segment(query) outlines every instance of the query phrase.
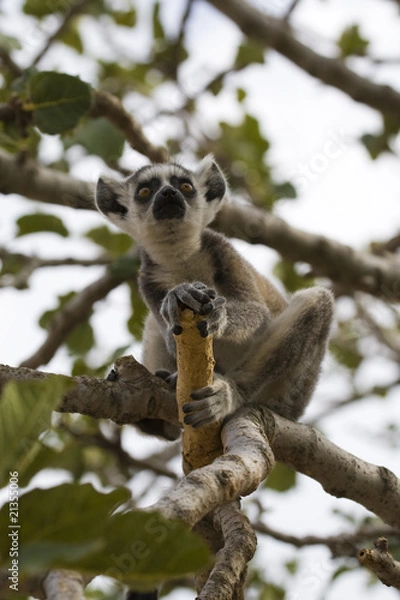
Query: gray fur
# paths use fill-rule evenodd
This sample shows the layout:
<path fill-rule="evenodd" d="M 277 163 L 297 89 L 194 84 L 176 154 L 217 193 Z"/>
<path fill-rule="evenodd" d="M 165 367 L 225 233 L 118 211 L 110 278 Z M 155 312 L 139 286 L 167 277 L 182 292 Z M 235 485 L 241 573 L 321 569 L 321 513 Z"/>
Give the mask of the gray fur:
<path fill-rule="evenodd" d="M 289 304 L 273 286 L 239 255 L 225 237 L 207 228 L 220 208 L 227 185 L 224 176 L 212 156 L 206 156 L 195 173 L 176 164 L 156 165 L 143 168 L 123 182 L 106 179 L 99 180 L 96 199 L 99 210 L 112 222 L 131 235 L 142 249 L 142 264 L 139 280 L 141 293 L 150 310 L 144 329 L 144 364 L 153 372 L 162 369 L 172 373 L 176 371 L 174 333 L 179 333 L 178 306 L 182 303 L 205 318 L 199 325 L 201 335 L 213 334 L 216 369 L 213 385 L 194 391 L 184 409 L 186 423 L 196 427 L 222 420 L 243 405 L 254 402 L 266 405 L 276 412 L 290 419 L 298 419 L 307 405 L 316 383 L 327 344 L 333 313 L 333 297 L 326 288 L 314 287 L 295 293 Z M 150 189 L 144 199 L 137 194 L 143 186 Z M 192 189 L 182 184 L 190 182 Z"/>

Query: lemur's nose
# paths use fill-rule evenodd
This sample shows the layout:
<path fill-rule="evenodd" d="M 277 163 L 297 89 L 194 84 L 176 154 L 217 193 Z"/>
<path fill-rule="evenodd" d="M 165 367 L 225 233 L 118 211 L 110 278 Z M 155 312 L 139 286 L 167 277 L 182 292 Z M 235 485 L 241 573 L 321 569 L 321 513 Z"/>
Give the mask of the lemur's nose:
<path fill-rule="evenodd" d="M 173 187 L 169 186 L 165 186 L 161 191 L 161 195 L 166 199 L 171 199 L 175 196 L 177 192 L 176 191 Z"/>

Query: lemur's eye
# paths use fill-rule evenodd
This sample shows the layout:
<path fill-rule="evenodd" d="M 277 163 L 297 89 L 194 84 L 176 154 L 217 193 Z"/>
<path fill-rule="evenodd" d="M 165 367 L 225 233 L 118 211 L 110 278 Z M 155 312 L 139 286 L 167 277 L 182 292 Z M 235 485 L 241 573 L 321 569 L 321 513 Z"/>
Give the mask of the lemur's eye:
<path fill-rule="evenodd" d="M 181 182 L 180 189 L 185 193 L 190 193 L 194 191 L 194 189 L 192 185 L 188 182 L 183 182 L 182 184 Z"/>
<path fill-rule="evenodd" d="M 139 197 L 144 199 L 145 198 L 149 197 L 151 193 L 151 189 L 148 187 L 141 187 L 138 191 L 137 193 Z"/>

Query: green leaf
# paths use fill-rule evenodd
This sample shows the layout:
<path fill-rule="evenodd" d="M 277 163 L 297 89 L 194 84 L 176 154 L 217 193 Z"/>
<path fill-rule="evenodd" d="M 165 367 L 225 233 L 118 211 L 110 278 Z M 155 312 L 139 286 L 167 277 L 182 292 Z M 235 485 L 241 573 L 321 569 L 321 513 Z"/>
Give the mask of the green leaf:
<path fill-rule="evenodd" d="M 299 289 L 307 288 L 311 286 L 315 283 L 313 278 L 304 276 L 298 273 L 294 264 L 287 261 L 281 260 L 276 263 L 273 271 L 276 276 L 281 280 L 287 290 L 292 293 Z"/>
<path fill-rule="evenodd" d="M 39 319 L 39 326 L 43 328 L 43 329 L 47 329 L 50 325 L 51 321 L 56 315 L 62 307 L 63 308 L 77 293 L 72 291 L 66 294 L 58 296 L 58 306 L 54 309 L 49 310 L 44 312 Z"/>
<path fill-rule="evenodd" d="M 297 573 L 299 569 L 299 564 L 298 560 L 294 559 L 286 562 L 285 563 L 285 567 L 287 570 L 289 574 L 293 575 Z"/>
<path fill-rule="evenodd" d="M 362 37 L 360 33 L 358 25 L 352 25 L 344 30 L 341 35 L 337 43 L 341 53 L 341 57 L 345 58 L 352 55 L 361 56 L 365 56 L 369 45 L 369 41 Z"/>
<path fill-rule="evenodd" d="M 74 49 L 80 54 L 82 54 L 84 49 L 79 29 L 76 22 L 71 23 L 59 37 L 59 40 L 68 46 Z"/>
<path fill-rule="evenodd" d="M 100 118 L 88 121 L 80 126 L 73 134 L 64 139 L 64 145 L 66 149 L 75 144 L 80 144 L 90 153 L 101 157 L 107 162 L 111 163 L 118 160 L 122 154 L 125 141 L 124 135 L 105 118 Z"/>
<path fill-rule="evenodd" d="M 242 88 L 237 88 L 236 92 L 237 100 L 240 104 L 241 103 L 246 99 L 247 95 L 247 91 Z"/>
<path fill-rule="evenodd" d="M 204 541 L 196 534 L 190 531 L 182 522 L 169 520 L 156 513 L 143 513 L 136 510 L 129 513 L 114 515 L 106 524 L 108 547 L 108 556 L 111 560 L 111 566 L 104 572 L 128 584 L 137 589 L 150 589 L 165 580 L 179 578 L 186 574 L 195 572 L 209 564 L 209 552 Z"/>
<path fill-rule="evenodd" d="M 66 339 L 66 344 L 71 353 L 75 355 L 81 355 L 85 354 L 94 346 L 95 342 L 95 338 L 93 329 L 88 320 L 81 323 L 75 327 L 73 329 Z"/>
<path fill-rule="evenodd" d="M 296 479 L 297 475 L 295 471 L 289 467 L 281 463 L 277 463 L 274 468 L 271 474 L 267 478 L 265 487 L 272 489 L 279 492 L 285 492 L 290 489 L 296 485 Z"/>
<path fill-rule="evenodd" d="M 23 474 L 20 474 L 19 482 L 21 487 L 25 487 L 35 475 L 46 468 L 53 469 L 65 470 L 76 480 L 81 477 L 84 471 L 84 462 L 83 458 L 84 454 L 82 447 L 74 439 L 71 443 L 62 445 L 62 449 L 58 450 L 48 446 L 42 446 L 40 450 Z"/>
<path fill-rule="evenodd" d="M 336 359 L 338 363 L 353 371 L 357 369 L 360 365 L 363 360 L 363 356 L 358 349 L 356 340 L 342 340 L 337 338 L 332 340 L 329 347 L 332 353 Z"/>
<path fill-rule="evenodd" d="M 21 44 L 17 38 L 6 35 L 0 32 L 0 47 L 7 51 L 17 50 L 21 48 Z"/>
<path fill-rule="evenodd" d="M 16 123 L 10 122 L 0 123 L 0 146 L 2 147 L 11 153 L 27 153 L 32 157 L 37 156 L 38 149 L 41 138 L 40 134 L 34 129 L 30 127 L 27 131 L 27 135 L 21 136 L 21 130 Z"/>
<path fill-rule="evenodd" d="M 263 588 L 259 596 L 259 600 L 285 600 L 286 593 L 284 589 L 274 584 L 266 584 Z"/>
<path fill-rule="evenodd" d="M 133 9 L 125 12 L 121 11 L 111 11 L 110 15 L 116 24 L 130 28 L 135 26 L 137 21 L 137 13 L 135 9 Z"/>
<path fill-rule="evenodd" d="M 248 39 L 247 41 L 239 46 L 235 62 L 235 69 L 241 69 L 251 64 L 257 63 L 262 64 L 264 63 L 264 54 L 265 50 L 263 46 L 258 43 Z"/>
<path fill-rule="evenodd" d="M 287 199 L 293 199 L 297 197 L 296 189 L 295 188 L 292 183 L 287 181 L 287 182 L 277 184 L 273 184 L 273 188 L 278 199 L 286 198 Z"/>
<path fill-rule="evenodd" d="M 56 567 L 75 569 L 92 575 L 104 574 L 132 585 L 137 589 L 149 588 L 163 580 L 178 577 L 204 567 L 208 562 L 209 553 L 202 539 L 187 529 L 183 523 L 165 519 L 157 513 L 135 511 L 111 515 L 119 505 L 127 501 L 130 495 L 124 487 L 107 494 L 100 493 L 89 485 L 64 484 L 48 490 L 33 490 L 21 496 L 19 500 L 20 525 L 24 543 L 20 547 L 20 573 L 32 575 Z M 0 510 L 0 526 L 7 527 L 9 516 L 8 505 Z M 0 541 L 0 552 L 7 553 L 8 540 L 5 535 Z"/>
<path fill-rule="evenodd" d="M 386 133 L 382 133 L 377 135 L 371 134 L 366 134 L 361 137 L 361 141 L 367 150 L 371 158 L 374 160 L 379 157 L 382 153 L 386 152 L 393 153 L 388 143 L 388 139 Z"/>
<path fill-rule="evenodd" d="M 357 369 L 363 360 L 363 356 L 359 349 L 360 332 L 354 323 L 347 321 L 341 322 L 340 320 L 337 324 L 337 332 L 330 342 L 330 349 L 337 362 L 342 365 L 351 370 Z"/>
<path fill-rule="evenodd" d="M 136 277 L 138 272 L 140 262 L 137 256 L 128 255 L 124 255 L 114 261 L 110 267 L 110 271 L 112 275 L 118 279 L 126 280 L 131 277 Z"/>
<path fill-rule="evenodd" d="M 208 90 L 215 96 L 217 96 L 223 89 L 223 83 L 224 83 L 222 78 L 218 78 L 212 82 L 208 87 Z"/>
<path fill-rule="evenodd" d="M 64 0 L 51 0 L 51 2 L 48 0 L 25 0 L 23 7 L 23 12 L 26 14 L 32 15 L 40 18 L 47 15 L 55 13 L 60 12 L 64 13 L 70 10 L 70 4 Z"/>
<path fill-rule="evenodd" d="M 85 233 L 85 237 L 89 239 L 115 256 L 123 255 L 131 248 L 133 241 L 131 237 L 125 233 L 113 232 L 105 225 L 97 227 L 90 230 Z M 137 258 L 136 260 L 136 266 L 137 264 Z"/>
<path fill-rule="evenodd" d="M 131 285 L 131 299 L 132 313 L 127 323 L 128 328 L 129 332 L 133 335 L 135 339 L 139 341 L 142 339 L 143 329 L 143 325 L 146 315 L 148 311 L 146 306 L 137 290 L 136 286 Z"/>
<path fill-rule="evenodd" d="M 105 548 L 106 543 L 101 537 L 105 520 L 119 505 L 128 500 L 130 495 L 127 489 L 121 488 L 108 494 L 100 494 L 90 485 L 64 484 L 47 490 L 35 489 L 19 497 L 19 523 L 24 543 L 20 548 L 20 560 L 21 572 L 27 574 L 38 572 L 47 565 L 68 564 L 69 560 L 79 561 L 76 553 L 80 545 L 80 560 L 85 553 L 95 550 L 93 546 Z M 0 510 L 0 524 L 4 527 L 8 520 L 8 506 L 6 505 Z M 0 555 L 6 550 L 7 541 L 0 540 Z M 52 546 L 54 553 L 49 552 Z"/>
<path fill-rule="evenodd" d="M 63 395 L 74 384 L 71 380 L 62 376 L 53 376 L 40 381 L 18 382 L 10 382 L 5 386 L 0 403 L 0 454 L 1 458 L 0 473 L 0 480 L 4 485 L 9 471 L 17 471 L 21 476 L 41 448 L 38 437 L 42 432 L 49 428 L 50 424 L 52 411 L 58 406 Z"/>
<path fill-rule="evenodd" d="M 29 81 L 33 75 L 38 73 L 37 67 L 31 66 L 24 70 L 21 75 L 13 80 L 11 86 L 12 91 L 16 92 L 21 98 L 26 99 L 27 94 L 29 85 Z"/>
<path fill-rule="evenodd" d="M 19 218 L 16 223 L 18 227 L 16 237 L 20 237 L 29 234 L 41 232 L 50 232 L 55 233 L 63 237 L 68 237 L 69 233 L 62 220 L 58 217 L 50 214 L 40 213 L 34 213 L 29 215 L 25 215 Z"/>
<path fill-rule="evenodd" d="M 153 39 L 156 41 L 165 40 L 165 35 L 164 28 L 161 22 L 160 17 L 160 2 L 156 2 L 154 6 L 152 19 L 153 21 Z"/>
<path fill-rule="evenodd" d="M 43 133 L 57 134 L 75 127 L 79 120 L 90 108 L 91 100 L 91 87 L 80 79 L 70 75 L 54 72 L 41 72 L 32 76 L 29 82 L 30 102 L 24 106 L 25 110 L 32 110 L 34 122 Z"/>

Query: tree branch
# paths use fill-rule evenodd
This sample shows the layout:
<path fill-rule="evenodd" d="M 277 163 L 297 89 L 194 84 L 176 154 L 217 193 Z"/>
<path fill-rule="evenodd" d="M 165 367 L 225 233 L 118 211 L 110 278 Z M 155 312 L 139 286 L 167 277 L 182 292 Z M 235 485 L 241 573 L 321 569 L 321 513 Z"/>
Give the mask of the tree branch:
<path fill-rule="evenodd" d="M 0 61 L 8 70 L 14 77 L 18 77 L 23 74 L 23 70 L 14 61 L 11 57 L 10 54 L 4 46 L 0 46 Z"/>
<path fill-rule="evenodd" d="M 255 6 L 242 0 L 209 0 L 207 1 L 233 21 L 246 36 L 257 41 L 264 46 L 275 50 L 312 76 L 326 84 L 334 87 L 344 92 L 354 100 L 367 105 L 383 113 L 400 118 L 400 93 L 389 86 L 374 83 L 351 70 L 339 59 L 322 56 L 296 39 L 285 21 L 267 15 L 258 10 Z"/>
<path fill-rule="evenodd" d="M 72 19 L 83 11 L 86 5 L 90 3 L 93 0 L 75 0 L 75 2 L 70 3 L 66 4 L 67 10 L 64 15 L 58 27 L 49 37 L 46 41 L 43 47 L 39 52 L 32 62 L 32 66 L 36 66 L 45 55 L 51 47 L 54 42 L 62 35 L 69 25 Z"/>
<path fill-rule="evenodd" d="M 252 244 L 262 244 L 275 249 L 287 259 L 295 262 L 299 261 L 311 264 L 317 275 L 326 276 L 340 284 L 345 291 L 362 290 L 388 302 L 400 302 L 400 263 L 396 257 L 385 258 L 366 252 L 357 251 L 348 246 L 323 236 L 308 233 L 292 227 L 279 217 L 250 205 L 228 202 L 222 209 L 213 225 L 214 229 L 222 232 L 226 235 L 242 239 Z M 94 184 L 74 179 L 65 174 L 40 166 L 35 162 L 28 159 L 22 161 L 0 150 L 0 190 L 3 194 L 16 193 L 42 202 L 69 206 L 75 208 L 94 209 Z"/>
<path fill-rule="evenodd" d="M 0 245 L 0 260 L 5 261 L 17 262 L 22 265 L 14 276 L 8 273 L 0 274 L 0 288 L 11 287 L 18 289 L 24 289 L 28 288 L 29 278 L 36 269 L 49 267 L 68 266 L 90 267 L 93 266 L 108 266 L 113 262 L 113 258 L 109 255 L 105 253 L 100 255 L 93 259 L 78 259 L 70 257 L 57 259 L 41 258 L 35 255 L 28 255 L 16 252 L 9 251 L 6 247 Z"/>
<path fill-rule="evenodd" d="M 43 586 L 46 596 L 46 600 L 56 600 L 62 597 L 65 600 L 84 600 L 84 588 L 86 585 L 84 578 L 81 574 L 70 570 L 59 569 L 50 571 L 43 580 Z"/>
<path fill-rule="evenodd" d="M 387 468 L 371 464 L 347 452 L 330 441 L 319 432 L 311 427 L 300 423 L 290 421 L 272 413 L 267 408 L 260 408 L 259 412 L 262 419 L 276 459 L 291 466 L 296 470 L 311 477 L 319 482 L 327 493 L 339 498 L 345 497 L 360 504 L 377 515 L 386 523 L 396 529 L 400 529 L 400 480 Z"/>
<path fill-rule="evenodd" d="M 79 324 L 87 320 L 91 313 L 94 303 L 103 298 L 112 290 L 120 285 L 123 280 L 115 276 L 111 272 L 107 271 L 102 277 L 85 288 L 75 296 L 59 311 L 58 311 L 49 324 L 47 330 L 48 332 L 47 337 L 38 350 L 32 355 L 21 363 L 22 367 L 36 368 L 42 365 L 47 364 L 74 328 Z"/>
<path fill-rule="evenodd" d="M 322 545 L 328 548 L 334 558 L 341 557 L 356 557 L 358 552 L 358 544 L 368 539 L 383 535 L 388 536 L 397 536 L 398 532 L 394 529 L 388 526 L 383 525 L 375 526 L 364 526 L 354 532 L 344 532 L 340 534 L 332 536 L 324 536 L 307 535 L 303 537 L 299 537 L 279 531 L 260 521 L 252 522 L 253 528 L 259 533 L 269 536 L 284 543 L 293 545 L 297 548 L 302 548 L 308 546 Z"/>
<path fill-rule="evenodd" d="M 237 503 L 231 503 L 216 509 L 216 518 L 219 522 L 224 538 L 224 546 L 217 552 L 216 563 L 208 579 L 199 596 L 199 600 L 230 600 L 231 598 L 244 599 L 244 588 L 247 571 L 247 564 L 253 557 L 256 549 L 257 539 L 250 523 L 246 516 L 242 513 Z"/>
<path fill-rule="evenodd" d="M 90 182 L 75 179 L 67 174 L 41 166 L 35 161 L 20 155 L 11 156 L 0 149 L 0 193 L 5 194 L 16 193 L 30 199 L 52 204 L 71 207 L 77 209 L 85 209 L 94 210 L 94 185 Z"/>
<path fill-rule="evenodd" d="M 391 586 L 400 590 L 400 562 L 395 561 L 393 557 L 388 550 L 388 543 L 386 539 L 382 537 L 374 542 L 375 549 L 367 549 L 365 548 L 359 551 L 358 555 L 358 559 L 361 564 L 368 567 L 375 573 L 382 583 L 391 588 Z"/>
<path fill-rule="evenodd" d="M 166 162 L 169 156 L 164 147 L 157 147 L 150 143 L 144 134 L 140 125 L 124 107 L 121 101 L 110 93 L 103 91 L 94 91 L 92 97 L 92 106 L 89 115 L 94 118 L 102 116 L 108 119 L 114 126 L 120 130 L 133 149 L 147 157 L 153 162 L 158 163 Z"/>
<path fill-rule="evenodd" d="M 323 275 L 340 284 L 346 291 L 361 290 L 390 302 L 398 302 L 400 298 L 400 263 L 396 258 L 392 259 L 379 257 L 367 252 L 357 251 L 350 247 L 327 237 L 308 233 L 289 225 L 282 219 L 272 214 L 254 207 L 231 202 L 222 209 L 213 225 L 215 229 L 229 236 L 236 237 L 254 244 L 263 244 L 275 249 L 288 260 L 295 262 L 301 261 L 312 265 L 316 275 Z"/>
<path fill-rule="evenodd" d="M 197 429 L 185 424 L 183 407 L 190 399 L 190 395 L 194 390 L 202 388 L 212 384 L 215 361 L 213 353 L 213 336 L 202 337 L 196 324 L 205 318 L 201 315 L 196 315 L 189 309 L 181 309 L 179 317 L 179 322 L 183 331 L 178 335 L 174 335 L 176 347 L 178 375 L 176 393 L 179 417 L 183 427 L 182 436 L 182 453 L 184 474 L 192 470 L 211 463 L 214 459 L 222 454 L 221 436 L 221 422 L 213 423 Z"/>
<path fill-rule="evenodd" d="M 222 438 L 224 453 L 211 464 L 192 471 L 175 485 L 171 490 L 154 505 L 151 509 L 158 510 L 168 518 L 183 520 L 188 526 L 192 527 L 203 517 L 220 506 L 252 493 L 271 471 L 274 465 L 274 457 L 259 422 L 256 422 L 244 411 L 225 424 L 222 430 Z"/>
<path fill-rule="evenodd" d="M 191 526 L 212 510 L 241 496 L 250 494 L 269 473 L 272 468 L 275 458 L 319 482 L 327 493 L 339 498 L 343 497 L 353 500 L 374 513 L 390 526 L 400 530 L 400 480 L 387 468 L 366 462 L 337 446 L 312 427 L 285 419 L 266 408 L 254 407 L 240 410 L 222 428 L 222 440 L 225 454 L 210 465 L 194 471 L 176 485 L 169 494 L 158 502 L 155 508 L 161 510 L 168 517 L 181 519 Z M 132 357 L 121 357 L 114 363 L 119 376 L 115 382 L 84 376 L 72 378 L 77 385 L 63 399 L 58 411 L 84 414 L 96 418 L 110 419 L 119 424 L 133 424 L 143 418 L 162 419 L 175 425 L 179 424 L 175 395 L 164 381 L 149 372 Z M 7 381 L 43 379 L 51 374 L 29 369 L 0 366 L 0 390 Z M 271 446 L 266 443 L 265 432 Z"/>
<path fill-rule="evenodd" d="M 175 425 L 179 424 L 178 420 L 175 394 L 165 382 L 148 371 L 131 356 L 118 358 L 115 362 L 115 368 L 118 374 L 117 381 L 110 381 L 87 376 L 80 376 L 71 378 L 76 385 L 73 389 L 64 396 L 58 411 L 64 413 L 77 413 L 99 419 L 110 419 L 119 425 L 132 424 L 143 418 L 162 419 Z M 5 384 L 9 381 L 28 381 L 47 378 L 53 374 L 22 367 L 17 368 L 4 365 L 0 365 L 0 392 Z"/>

